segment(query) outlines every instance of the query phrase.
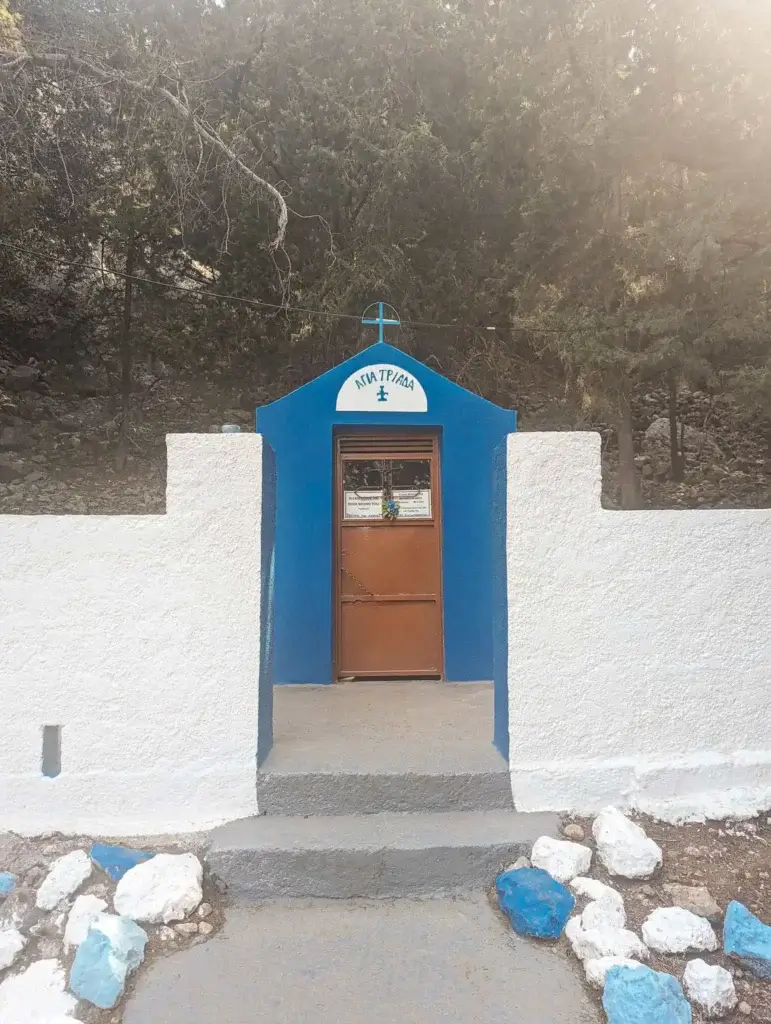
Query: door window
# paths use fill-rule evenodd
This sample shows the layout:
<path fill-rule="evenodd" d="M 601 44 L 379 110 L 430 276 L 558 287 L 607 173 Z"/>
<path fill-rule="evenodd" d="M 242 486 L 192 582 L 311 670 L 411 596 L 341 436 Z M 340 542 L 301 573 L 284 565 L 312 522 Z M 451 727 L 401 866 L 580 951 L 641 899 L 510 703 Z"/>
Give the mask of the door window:
<path fill-rule="evenodd" d="M 343 505 L 343 516 L 344 520 L 369 519 L 413 520 L 432 518 L 432 490 L 431 471 L 432 463 L 430 459 L 344 459 L 342 465 Z"/>

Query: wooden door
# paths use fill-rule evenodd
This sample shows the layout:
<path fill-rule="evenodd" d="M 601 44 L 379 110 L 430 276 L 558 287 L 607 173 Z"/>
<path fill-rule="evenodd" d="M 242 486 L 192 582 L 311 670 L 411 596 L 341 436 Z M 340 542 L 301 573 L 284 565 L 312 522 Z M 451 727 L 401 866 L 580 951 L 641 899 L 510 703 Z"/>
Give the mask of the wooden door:
<path fill-rule="evenodd" d="M 441 584 L 441 529 L 438 440 L 431 435 L 354 435 L 336 437 L 336 673 L 338 678 L 443 677 L 443 642 Z"/>

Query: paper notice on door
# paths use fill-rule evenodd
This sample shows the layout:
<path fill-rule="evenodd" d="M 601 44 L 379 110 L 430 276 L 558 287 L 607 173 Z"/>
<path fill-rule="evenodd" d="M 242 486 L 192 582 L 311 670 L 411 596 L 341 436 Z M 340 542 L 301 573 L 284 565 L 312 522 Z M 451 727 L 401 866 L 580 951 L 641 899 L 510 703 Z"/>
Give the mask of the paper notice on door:
<path fill-rule="evenodd" d="M 378 519 L 383 518 L 382 502 L 383 498 L 382 491 L 344 491 L 344 519 Z M 431 489 L 418 490 L 394 489 L 392 498 L 399 504 L 398 519 L 420 519 L 431 518 Z"/>
<path fill-rule="evenodd" d="M 425 518 L 431 518 L 431 489 L 407 490 L 393 489 L 393 499 L 399 503 L 399 518 L 408 518 L 412 519 Z"/>
<path fill-rule="evenodd" d="M 382 518 L 382 491 L 344 491 L 344 519 L 377 519 Z"/>

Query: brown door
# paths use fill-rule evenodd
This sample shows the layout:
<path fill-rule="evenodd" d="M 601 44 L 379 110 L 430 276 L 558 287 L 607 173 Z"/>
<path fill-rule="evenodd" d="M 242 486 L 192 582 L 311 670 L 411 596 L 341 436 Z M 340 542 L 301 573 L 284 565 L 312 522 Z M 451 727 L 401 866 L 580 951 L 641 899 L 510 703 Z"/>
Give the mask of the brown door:
<path fill-rule="evenodd" d="M 340 436 L 336 440 L 336 669 L 338 678 L 443 677 L 443 643 L 441 589 L 441 529 L 438 444 L 435 436 Z"/>

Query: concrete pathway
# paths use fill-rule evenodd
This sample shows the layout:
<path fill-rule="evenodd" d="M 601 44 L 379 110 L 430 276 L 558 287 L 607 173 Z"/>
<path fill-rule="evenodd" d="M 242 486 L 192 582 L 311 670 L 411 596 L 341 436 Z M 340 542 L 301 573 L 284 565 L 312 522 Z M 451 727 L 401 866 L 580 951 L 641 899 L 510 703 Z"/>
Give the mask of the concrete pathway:
<path fill-rule="evenodd" d="M 144 967 L 125 1012 L 124 1024 L 323 1024 L 506 1024 L 519 1020 L 528 1024 L 598 1024 L 602 1015 L 582 985 L 578 968 L 548 946 L 516 938 L 482 895 L 469 897 L 385 900 L 291 900 L 229 909 L 224 930 L 212 940 Z"/>

